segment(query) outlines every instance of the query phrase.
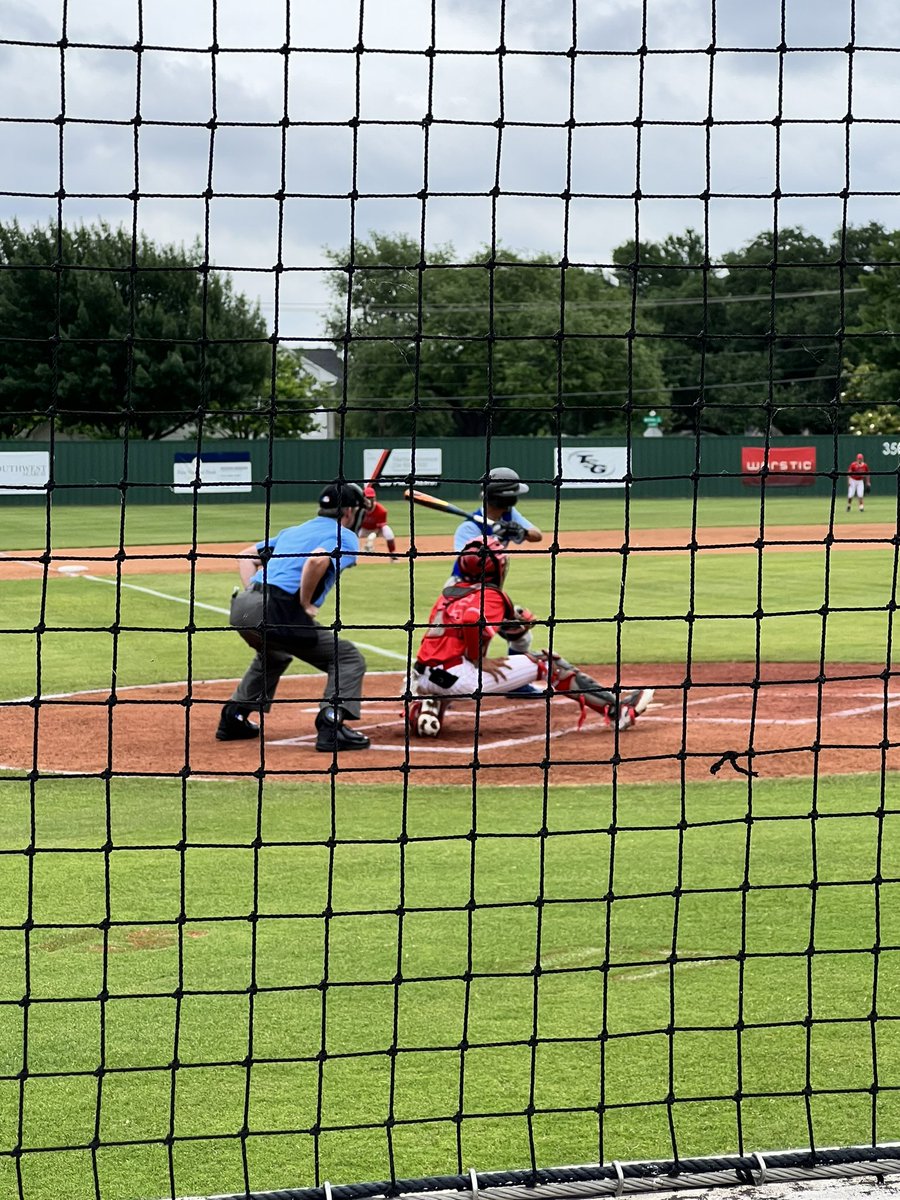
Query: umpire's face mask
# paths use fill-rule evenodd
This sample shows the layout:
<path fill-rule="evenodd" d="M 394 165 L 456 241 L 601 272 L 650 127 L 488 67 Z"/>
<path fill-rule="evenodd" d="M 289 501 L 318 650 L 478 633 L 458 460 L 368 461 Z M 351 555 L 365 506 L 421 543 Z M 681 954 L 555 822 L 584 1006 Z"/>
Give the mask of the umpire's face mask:
<path fill-rule="evenodd" d="M 358 534 L 362 524 L 365 514 L 365 508 L 361 506 L 352 510 L 352 519 L 348 525 L 349 529 Z"/>

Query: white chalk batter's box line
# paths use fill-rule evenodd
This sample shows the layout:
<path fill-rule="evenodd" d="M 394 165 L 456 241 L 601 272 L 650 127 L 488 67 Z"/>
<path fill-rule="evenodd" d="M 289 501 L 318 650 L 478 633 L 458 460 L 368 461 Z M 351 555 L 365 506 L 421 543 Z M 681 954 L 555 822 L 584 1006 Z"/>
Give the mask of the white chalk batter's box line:
<path fill-rule="evenodd" d="M 562 728 L 541 730 L 533 734 L 495 740 L 478 739 L 478 752 L 513 748 L 588 731 L 587 724 L 581 731 L 573 724 Z M 472 755 L 474 742 L 460 746 L 442 745 L 412 737 L 409 746 L 418 754 Z M 494 725 L 493 718 L 532 708 L 542 702 L 536 696 L 533 701 L 518 704 L 502 703 L 483 706 L 479 716 L 479 725 L 488 719 Z M 859 716 L 900 706 L 900 696 L 892 695 L 885 706 L 883 699 L 879 703 L 826 713 L 828 719 Z M 814 714 L 797 718 L 755 717 L 754 726 L 808 726 L 817 724 L 818 715 Z M 666 715 L 652 711 L 671 706 L 654 702 L 640 718 L 640 724 L 682 724 L 683 715 Z M 741 717 L 716 716 L 710 717 L 692 716 L 689 724 L 750 726 L 750 713 Z M 284 739 L 265 739 L 269 747 L 312 746 L 317 736 L 312 733 Z M 457 701 L 448 720 L 463 719 L 474 723 L 476 716 L 473 702 Z M 401 712 L 394 720 L 361 723 L 356 727 L 369 734 L 385 728 L 395 729 L 404 718 Z M 689 708 L 696 704 L 742 700 L 749 703 L 750 697 L 744 692 L 687 702 Z M 370 751 L 395 753 L 404 748 L 402 744 L 378 744 L 373 742 Z M 312 716 L 318 712 L 318 706 L 299 710 Z M 613 730 L 595 724 L 595 728 L 614 736 Z M 807 694 L 815 697 L 818 689 L 812 689 Z M 863 693 L 860 698 L 878 693 Z M 773 691 L 767 691 L 767 696 L 772 697 Z"/>

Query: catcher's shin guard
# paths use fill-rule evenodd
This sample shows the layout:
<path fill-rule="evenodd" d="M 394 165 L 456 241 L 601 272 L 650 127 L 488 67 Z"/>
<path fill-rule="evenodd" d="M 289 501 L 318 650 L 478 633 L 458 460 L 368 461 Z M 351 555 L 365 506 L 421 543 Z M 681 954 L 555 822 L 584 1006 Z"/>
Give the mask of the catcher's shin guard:
<path fill-rule="evenodd" d="M 608 725 L 615 723 L 620 731 L 632 727 L 640 715 L 646 710 L 653 698 L 654 689 L 635 689 L 621 695 L 619 700 L 612 691 L 605 689 L 585 673 L 574 667 L 560 656 L 546 652 L 528 655 L 538 664 L 539 679 L 547 679 L 553 691 L 570 697 L 581 705 L 582 711 L 578 726 L 583 724 L 586 707 L 599 712 Z"/>
<path fill-rule="evenodd" d="M 588 675 L 571 664 L 557 654 L 543 651 L 527 655 L 538 665 L 538 680 L 546 679 L 554 693 L 567 696 L 580 704 L 582 711 L 579 723 L 579 729 L 585 718 L 585 709 L 589 708 L 601 714 L 607 722 L 615 718 L 619 706 L 614 693 L 605 689 Z"/>
<path fill-rule="evenodd" d="M 417 737 L 428 738 L 435 738 L 439 736 L 442 728 L 444 714 L 449 702 L 432 697 L 425 697 L 410 704 L 409 713 L 409 725 L 411 733 Z"/>

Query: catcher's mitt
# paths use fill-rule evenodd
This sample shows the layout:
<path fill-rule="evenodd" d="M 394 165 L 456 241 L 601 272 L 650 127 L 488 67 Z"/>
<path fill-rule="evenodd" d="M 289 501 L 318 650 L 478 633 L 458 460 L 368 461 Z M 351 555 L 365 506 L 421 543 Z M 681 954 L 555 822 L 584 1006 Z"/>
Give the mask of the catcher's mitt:
<path fill-rule="evenodd" d="M 500 623 L 498 630 L 499 635 L 509 642 L 522 637 L 536 624 L 538 619 L 530 610 L 519 605 L 514 605 L 515 618 L 509 618 Z"/>

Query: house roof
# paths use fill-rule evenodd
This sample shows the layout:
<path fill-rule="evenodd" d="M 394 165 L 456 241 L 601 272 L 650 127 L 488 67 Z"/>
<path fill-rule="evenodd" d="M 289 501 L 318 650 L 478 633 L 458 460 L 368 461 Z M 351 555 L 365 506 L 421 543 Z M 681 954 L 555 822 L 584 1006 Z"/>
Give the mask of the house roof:
<path fill-rule="evenodd" d="M 329 347 L 317 347 L 315 348 L 301 348 L 299 352 L 303 360 L 313 365 L 334 378 L 338 384 L 343 380 L 343 361 L 334 349 Z"/>

